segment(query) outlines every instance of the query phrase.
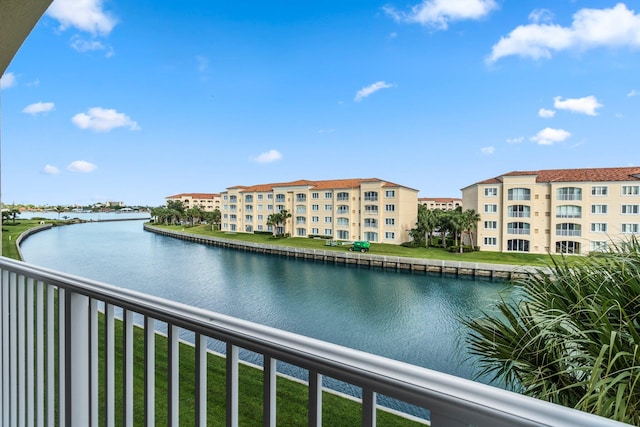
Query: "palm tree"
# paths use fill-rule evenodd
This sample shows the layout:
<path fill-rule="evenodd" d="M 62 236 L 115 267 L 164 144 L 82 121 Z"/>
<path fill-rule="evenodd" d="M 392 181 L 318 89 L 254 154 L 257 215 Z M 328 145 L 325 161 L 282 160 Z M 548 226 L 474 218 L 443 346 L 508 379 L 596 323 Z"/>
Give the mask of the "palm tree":
<path fill-rule="evenodd" d="M 462 213 L 461 219 L 462 231 L 463 235 L 466 234 L 469 236 L 470 244 L 473 248 L 474 242 L 473 230 L 477 228 L 477 223 L 481 220 L 481 216 L 474 209 L 470 209 Z M 463 251 L 463 240 L 461 235 L 460 253 L 464 252 Z"/>
<path fill-rule="evenodd" d="M 497 314 L 484 313 L 480 318 L 463 321 L 472 331 L 467 340 L 472 355 L 479 358 L 480 374 L 489 375 L 528 395 L 635 425 L 640 425 L 640 242 L 634 238 L 628 242 L 612 248 L 607 253 L 592 255 L 572 261 L 551 259 L 547 269 L 540 268 L 536 273 L 516 280 L 524 294 L 522 300 L 516 303 L 501 301 L 496 304 Z"/>

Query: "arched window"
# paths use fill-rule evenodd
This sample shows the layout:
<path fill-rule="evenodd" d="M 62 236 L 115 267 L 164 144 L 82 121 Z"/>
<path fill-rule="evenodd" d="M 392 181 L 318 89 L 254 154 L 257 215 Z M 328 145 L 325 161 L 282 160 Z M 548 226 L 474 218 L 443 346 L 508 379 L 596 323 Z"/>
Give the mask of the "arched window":
<path fill-rule="evenodd" d="M 580 254 L 580 243 L 573 241 L 557 241 L 556 244 L 556 253 L 573 254 Z"/>
<path fill-rule="evenodd" d="M 582 200 L 581 193 L 582 192 L 581 188 L 573 187 L 562 187 L 557 189 L 557 200 Z"/>
<path fill-rule="evenodd" d="M 530 195 L 531 191 L 530 189 L 522 188 L 514 188 L 508 190 L 508 200 L 529 200 L 532 199 Z"/>
<path fill-rule="evenodd" d="M 572 223 L 561 223 L 556 225 L 556 236 L 581 236 L 581 225 Z"/>
<path fill-rule="evenodd" d="M 530 216 L 530 212 L 531 208 L 529 206 L 521 205 L 511 205 L 513 206 L 508 206 L 507 211 L 508 218 L 509 217 L 529 218 Z"/>
<path fill-rule="evenodd" d="M 507 224 L 507 233 L 510 234 L 519 234 L 523 235 L 526 234 L 526 235 L 530 234 L 530 225 L 529 223 L 521 222 L 511 222 Z"/>
<path fill-rule="evenodd" d="M 574 205 L 562 205 L 556 207 L 556 218 L 581 218 L 581 207 Z"/>
<path fill-rule="evenodd" d="M 507 241 L 507 251 L 528 252 L 529 252 L 529 242 L 528 240 L 518 239 L 511 239 Z"/>

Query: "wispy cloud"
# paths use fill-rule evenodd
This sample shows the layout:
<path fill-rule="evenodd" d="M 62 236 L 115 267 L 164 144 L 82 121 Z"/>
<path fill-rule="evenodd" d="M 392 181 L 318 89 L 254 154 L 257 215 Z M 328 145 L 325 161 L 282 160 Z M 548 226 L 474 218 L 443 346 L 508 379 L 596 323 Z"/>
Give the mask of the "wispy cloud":
<path fill-rule="evenodd" d="M 357 92 L 354 98 L 354 101 L 359 102 L 365 98 L 380 90 L 393 87 L 393 85 L 385 82 L 386 81 L 379 81 L 375 83 L 361 89 Z"/>
<path fill-rule="evenodd" d="M 555 113 L 555 111 L 553 110 L 549 110 L 544 108 L 540 108 L 540 109 L 538 112 L 538 116 L 544 118 L 550 118 L 554 117 Z"/>
<path fill-rule="evenodd" d="M 628 97 L 632 97 L 640 95 L 640 91 L 633 89 L 635 90 L 632 90 L 628 93 L 627 94 Z"/>
<path fill-rule="evenodd" d="M 529 139 L 541 145 L 551 145 L 555 143 L 561 142 L 565 140 L 571 136 L 570 132 L 562 129 L 545 128 L 537 133 L 537 134 Z"/>
<path fill-rule="evenodd" d="M 55 166 L 47 164 L 47 165 L 44 166 L 43 171 L 46 174 L 50 175 L 54 175 L 59 173 L 59 169 Z"/>
<path fill-rule="evenodd" d="M 495 62 L 501 58 L 513 55 L 535 59 L 546 58 L 552 58 L 552 53 L 568 50 L 584 50 L 602 47 L 627 47 L 636 48 L 640 47 L 640 16 L 633 11 L 629 10 L 625 4 L 619 2 L 616 6 L 606 9 L 582 9 L 573 15 L 573 21 L 570 27 L 565 27 L 555 24 L 548 23 L 546 18 L 542 24 L 538 15 L 530 16 L 531 24 L 518 26 L 493 46 L 492 51 L 486 60 L 490 63 Z"/>
<path fill-rule="evenodd" d="M 209 69 L 209 60 L 206 56 L 202 55 L 198 55 L 196 56 L 197 70 L 202 73 L 205 72 Z"/>
<path fill-rule="evenodd" d="M 21 112 L 34 115 L 41 113 L 47 113 L 54 110 L 55 106 L 53 102 L 39 102 L 28 105 Z"/>
<path fill-rule="evenodd" d="M 523 136 L 519 136 L 521 137 L 509 138 L 505 141 L 509 144 L 518 144 L 523 142 L 524 141 L 524 137 Z"/>
<path fill-rule="evenodd" d="M 423 0 L 421 3 L 414 6 L 407 12 L 398 11 L 393 6 L 387 5 L 382 8 L 384 12 L 398 22 L 416 23 L 441 30 L 446 30 L 450 22 L 465 20 L 475 20 L 483 18 L 493 10 L 498 8 L 496 1 L 492 0 Z"/>
<path fill-rule="evenodd" d="M 17 85 L 17 79 L 14 73 L 12 72 L 6 72 L 5 74 L 0 77 L 0 89 L 3 90 Z"/>
<path fill-rule="evenodd" d="M 98 40 L 94 39 L 87 40 L 75 34 L 71 39 L 71 47 L 75 50 L 82 53 L 86 52 L 97 51 L 106 51 L 105 56 L 109 57 L 113 56 L 114 51 L 113 51 L 112 47 L 106 45 L 102 42 Z"/>
<path fill-rule="evenodd" d="M 554 97 L 554 107 L 557 109 L 567 110 L 576 113 L 584 114 L 592 116 L 595 116 L 599 113 L 595 110 L 603 106 L 601 105 L 594 96 L 589 96 L 581 98 L 570 99 L 562 100 L 562 96 Z"/>
<path fill-rule="evenodd" d="M 496 148 L 492 146 L 488 146 L 486 147 L 482 147 L 481 149 L 481 153 L 486 155 L 490 155 L 494 153 L 495 149 Z"/>
<path fill-rule="evenodd" d="M 97 167 L 96 165 L 86 161 L 82 160 L 78 160 L 71 163 L 67 166 L 67 170 L 71 171 L 69 172 L 88 173 L 94 171 Z"/>
<path fill-rule="evenodd" d="M 127 127 L 131 130 L 139 130 L 140 128 L 137 123 L 124 113 L 120 113 L 113 109 L 106 109 L 99 107 L 93 107 L 88 110 L 87 113 L 79 113 L 73 116 L 72 121 L 75 125 L 82 129 L 88 129 L 99 132 L 107 132 L 115 128 L 122 127 Z"/>
<path fill-rule="evenodd" d="M 278 151 L 273 149 L 271 150 L 260 154 L 260 155 L 253 159 L 255 162 L 260 163 L 269 163 L 277 161 L 281 159 L 283 155 Z"/>

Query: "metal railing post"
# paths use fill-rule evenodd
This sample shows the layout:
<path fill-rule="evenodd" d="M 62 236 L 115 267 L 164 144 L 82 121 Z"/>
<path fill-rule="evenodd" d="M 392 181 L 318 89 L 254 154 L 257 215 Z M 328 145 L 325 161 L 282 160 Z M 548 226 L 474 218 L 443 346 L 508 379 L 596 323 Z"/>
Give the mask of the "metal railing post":
<path fill-rule="evenodd" d="M 73 292 L 65 292 L 66 301 L 65 324 L 66 365 L 65 369 L 66 415 L 71 426 L 90 426 L 90 375 L 89 362 L 90 346 L 89 297 Z"/>

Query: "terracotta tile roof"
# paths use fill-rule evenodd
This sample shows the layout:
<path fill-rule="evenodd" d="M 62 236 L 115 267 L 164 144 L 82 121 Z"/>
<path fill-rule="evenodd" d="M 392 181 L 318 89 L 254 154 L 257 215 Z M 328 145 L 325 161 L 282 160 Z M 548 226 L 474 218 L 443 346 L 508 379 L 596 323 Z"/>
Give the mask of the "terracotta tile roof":
<path fill-rule="evenodd" d="M 431 201 L 439 203 L 445 203 L 462 202 L 462 198 L 440 198 L 424 197 L 422 198 L 418 198 L 419 203 L 420 202 L 426 202 Z"/>
<path fill-rule="evenodd" d="M 571 169 L 540 170 L 534 171 L 514 171 L 492 178 L 475 183 L 478 184 L 497 184 L 502 182 L 502 177 L 507 176 L 536 176 L 536 183 L 567 182 L 602 182 L 625 181 L 640 181 L 640 167 L 619 167 L 615 168 L 593 168 Z"/>
<path fill-rule="evenodd" d="M 251 186 L 241 186 L 229 187 L 229 189 L 242 189 L 241 192 L 267 192 L 272 191 L 276 188 L 281 187 L 287 187 L 304 186 L 316 190 L 341 189 L 359 188 L 363 183 L 372 182 L 381 182 L 383 187 L 402 187 L 417 191 L 408 187 L 375 178 L 352 178 L 350 179 L 322 180 L 318 181 L 304 180 L 305 179 L 288 182 L 280 183 L 259 184 Z"/>
<path fill-rule="evenodd" d="M 195 199 L 213 199 L 217 197 L 220 197 L 220 194 L 210 193 L 181 193 L 176 195 L 165 197 L 168 199 L 181 199 L 185 197 L 189 197 Z"/>

